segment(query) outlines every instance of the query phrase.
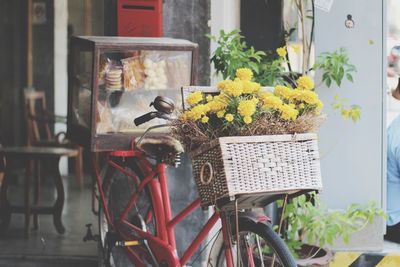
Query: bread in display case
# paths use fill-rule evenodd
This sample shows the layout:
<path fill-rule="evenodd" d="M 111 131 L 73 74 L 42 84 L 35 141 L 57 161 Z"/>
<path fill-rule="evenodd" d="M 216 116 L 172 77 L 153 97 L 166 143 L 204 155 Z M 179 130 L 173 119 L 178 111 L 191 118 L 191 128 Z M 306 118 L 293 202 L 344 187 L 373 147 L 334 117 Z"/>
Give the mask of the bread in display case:
<path fill-rule="evenodd" d="M 107 37 L 72 37 L 70 49 L 68 117 L 68 128 L 67 133 L 70 139 L 91 149 L 93 151 L 108 151 L 129 149 L 131 140 L 143 133 L 149 126 L 166 123 L 162 120 L 156 119 L 136 127 L 132 120 L 152 110 L 148 105 L 159 95 L 171 98 L 179 108 L 181 104 L 181 86 L 196 85 L 196 70 L 198 58 L 198 45 L 185 40 L 166 38 Z"/>

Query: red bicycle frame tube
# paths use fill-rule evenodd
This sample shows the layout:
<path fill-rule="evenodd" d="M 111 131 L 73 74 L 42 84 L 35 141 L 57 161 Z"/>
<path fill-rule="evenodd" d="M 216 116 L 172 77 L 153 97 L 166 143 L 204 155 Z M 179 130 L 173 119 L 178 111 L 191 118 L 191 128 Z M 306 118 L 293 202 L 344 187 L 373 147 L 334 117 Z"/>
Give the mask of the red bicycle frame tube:
<path fill-rule="evenodd" d="M 172 213 L 168 189 L 165 164 L 161 163 L 154 166 L 145 158 L 143 153 L 134 151 L 129 153 L 113 153 L 110 155 L 126 157 L 133 156 L 138 158 L 138 165 L 145 177 L 141 181 L 133 174 L 128 171 L 122 166 L 111 160 L 106 163 L 115 168 L 135 180 L 137 188 L 135 192 L 130 199 L 115 225 L 110 216 L 104 193 L 98 168 L 94 160 L 92 161 L 96 176 L 96 182 L 100 192 L 100 199 L 107 221 L 124 240 L 132 240 L 132 237 L 126 235 L 122 228 L 122 224 L 134 231 L 139 238 L 147 240 L 151 249 L 157 260 L 163 260 L 174 266 L 181 266 L 185 265 L 195 252 L 217 221 L 221 217 L 222 221 L 222 229 L 224 240 L 225 253 L 227 261 L 227 267 L 233 267 L 230 239 L 230 232 L 227 228 L 227 222 L 225 216 L 221 216 L 219 212 L 214 213 L 200 231 L 194 240 L 185 251 L 181 259 L 177 258 L 176 247 L 175 234 L 174 230 L 176 225 L 192 212 L 200 206 L 200 200 L 196 199 L 173 218 Z M 148 186 L 154 210 L 146 215 L 146 222 L 153 216 L 155 220 L 156 236 L 144 231 L 138 227 L 129 223 L 126 219 L 129 213 L 139 196 L 146 186 Z M 139 257 L 132 248 L 127 247 L 126 251 L 129 255 L 130 259 L 139 266 L 143 265 Z"/>

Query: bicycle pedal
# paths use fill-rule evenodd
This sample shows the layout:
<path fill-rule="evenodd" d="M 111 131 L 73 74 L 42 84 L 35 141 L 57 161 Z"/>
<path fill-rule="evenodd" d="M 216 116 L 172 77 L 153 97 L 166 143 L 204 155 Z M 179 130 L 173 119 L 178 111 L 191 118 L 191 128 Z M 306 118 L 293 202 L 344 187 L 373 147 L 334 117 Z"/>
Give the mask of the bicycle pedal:
<path fill-rule="evenodd" d="M 136 240 L 134 241 L 116 241 L 115 246 L 122 247 L 134 246 L 141 245 L 141 242 Z"/>

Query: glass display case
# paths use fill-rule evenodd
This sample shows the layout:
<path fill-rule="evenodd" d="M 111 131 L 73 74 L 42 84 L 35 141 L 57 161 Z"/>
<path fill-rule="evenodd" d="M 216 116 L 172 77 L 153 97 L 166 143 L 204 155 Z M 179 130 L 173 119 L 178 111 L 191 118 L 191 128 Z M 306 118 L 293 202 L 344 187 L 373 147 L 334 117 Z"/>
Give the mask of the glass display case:
<path fill-rule="evenodd" d="M 181 86 L 196 85 L 196 69 L 198 58 L 198 45 L 185 40 L 166 38 L 103 37 L 72 37 L 70 48 L 69 83 L 68 116 L 68 137 L 73 141 L 88 147 L 93 151 L 107 151 L 128 149 L 133 138 L 143 133 L 148 127 L 166 122 L 155 119 L 138 127 L 134 125 L 133 120 L 137 117 L 151 111 L 150 104 L 158 94 L 173 99 L 178 109 L 182 103 L 180 90 Z"/>

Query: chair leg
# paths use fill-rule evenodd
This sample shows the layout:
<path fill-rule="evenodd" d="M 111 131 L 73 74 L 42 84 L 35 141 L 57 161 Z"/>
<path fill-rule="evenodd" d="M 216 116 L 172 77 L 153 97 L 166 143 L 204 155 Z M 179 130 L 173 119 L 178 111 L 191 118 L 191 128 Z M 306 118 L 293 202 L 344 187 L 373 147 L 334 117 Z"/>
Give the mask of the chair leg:
<path fill-rule="evenodd" d="M 35 206 L 38 206 L 39 202 L 40 188 L 41 167 L 41 163 L 38 161 L 37 160 L 35 165 L 34 180 L 34 202 Z M 38 214 L 34 212 L 33 217 L 34 228 L 36 231 L 39 227 L 39 221 Z"/>
<path fill-rule="evenodd" d="M 24 227 L 25 234 L 25 238 L 29 238 L 29 231 L 31 210 L 30 203 L 30 171 L 27 171 L 26 175 L 25 176 L 24 190 L 25 218 L 25 229 Z"/>
<path fill-rule="evenodd" d="M 75 158 L 75 175 L 80 189 L 82 190 L 84 185 L 83 166 L 83 151 L 82 147 L 77 147 L 78 153 L 78 154 Z"/>
<path fill-rule="evenodd" d="M 8 183 L 6 175 L 4 175 L 2 181 L 0 191 L 0 234 L 4 234 L 8 228 L 10 223 L 11 215 L 11 209 L 10 204 L 7 198 L 7 195 Z"/>

